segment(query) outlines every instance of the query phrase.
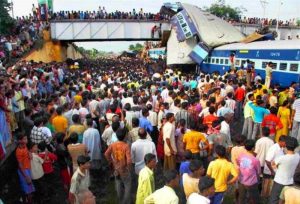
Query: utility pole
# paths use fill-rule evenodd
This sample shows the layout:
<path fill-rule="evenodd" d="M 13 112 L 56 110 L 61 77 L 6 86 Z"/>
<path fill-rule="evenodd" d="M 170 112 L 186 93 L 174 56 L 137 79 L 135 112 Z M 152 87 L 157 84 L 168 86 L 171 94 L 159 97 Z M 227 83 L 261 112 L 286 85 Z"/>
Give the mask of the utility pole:
<path fill-rule="evenodd" d="M 13 0 L 11 0 L 11 7 L 12 17 L 14 20 L 14 5 Z"/>
<path fill-rule="evenodd" d="M 263 18 L 267 17 L 266 16 L 266 8 L 268 4 L 268 1 L 266 0 L 260 0 L 261 5 L 263 9 Z"/>
<path fill-rule="evenodd" d="M 277 20 L 276 27 L 276 31 L 278 35 L 278 39 L 280 39 L 280 35 L 278 31 L 279 31 L 279 20 L 281 9 L 282 4 L 283 6 L 283 0 L 279 0 L 279 6 L 278 4 L 279 8 L 278 6 Z"/>

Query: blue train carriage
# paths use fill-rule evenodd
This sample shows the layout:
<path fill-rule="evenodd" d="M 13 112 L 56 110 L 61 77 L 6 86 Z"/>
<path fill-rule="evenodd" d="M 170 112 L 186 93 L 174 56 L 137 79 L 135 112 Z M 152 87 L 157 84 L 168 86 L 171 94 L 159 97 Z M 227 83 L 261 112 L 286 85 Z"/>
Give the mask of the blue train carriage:
<path fill-rule="evenodd" d="M 166 47 L 161 47 L 163 48 L 153 48 L 148 50 L 148 56 L 152 59 L 158 59 L 160 55 L 163 59 L 166 57 Z"/>
<path fill-rule="evenodd" d="M 256 74 L 260 74 L 263 79 L 265 78 L 265 69 L 269 61 L 273 62 L 272 84 L 278 83 L 281 86 L 289 86 L 292 81 L 300 82 L 300 40 L 284 40 L 282 41 L 262 41 L 254 42 L 246 44 L 244 43 L 235 43 L 222 46 L 213 49 L 209 55 L 205 60 L 200 66 L 203 71 L 210 73 L 218 71 L 223 74 L 230 69 L 232 61 L 234 61 L 235 67 L 238 68 L 242 67 L 246 63 L 247 59 L 255 63 L 255 68 Z M 234 60 L 231 59 L 232 54 L 234 54 Z"/>

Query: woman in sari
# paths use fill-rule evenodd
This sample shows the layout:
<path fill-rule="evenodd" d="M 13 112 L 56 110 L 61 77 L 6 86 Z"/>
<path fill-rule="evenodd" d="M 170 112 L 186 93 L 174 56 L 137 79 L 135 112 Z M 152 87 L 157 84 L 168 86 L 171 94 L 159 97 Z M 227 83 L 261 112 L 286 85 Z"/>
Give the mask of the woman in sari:
<path fill-rule="evenodd" d="M 277 115 L 280 119 L 282 124 L 283 124 L 283 128 L 277 130 L 275 138 L 275 141 L 278 142 L 278 140 L 281 135 L 286 135 L 286 137 L 289 133 L 289 129 L 291 128 L 291 112 L 289 106 L 290 105 L 288 101 L 289 100 L 285 100 L 282 105 L 281 107 L 280 105 Z"/>

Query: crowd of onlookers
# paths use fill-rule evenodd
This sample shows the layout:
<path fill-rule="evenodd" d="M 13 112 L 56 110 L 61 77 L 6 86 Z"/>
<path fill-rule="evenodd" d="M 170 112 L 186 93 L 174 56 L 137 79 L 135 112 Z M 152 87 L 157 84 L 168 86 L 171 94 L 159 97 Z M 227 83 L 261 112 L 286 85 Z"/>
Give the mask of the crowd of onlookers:
<path fill-rule="evenodd" d="M 267 26 L 276 26 L 277 24 L 277 19 L 268 18 L 250 17 L 243 17 L 245 18 L 240 18 L 238 21 L 234 20 L 228 20 L 229 22 L 234 24 L 235 23 L 253 24 Z M 281 26 L 290 26 L 288 27 L 300 26 L 300 20 L 297 20 L 295 17 L 294 19 L 286 20 L 279 20 L 278 25 Z"/>
<path fill-rule="evenodd" d="M 55 20 L 72 19 L 78 19 L 82 20 L 87 19 L 125 19 L 146 20 L 153 20 L 157 21 L 164 20 L 169 20 L 170 18 L 169 16 L 158 13 L 154 14 L 155 13 L 145 12 L 144 11 L 142 7 L 140 10 L 133 9 L 133 10 L 129 12 L 119 11 L 117 10 L 113 12 L 110 12 L 106 11 L 105 7 L 98 7 L 100 8 L 96 11 L 62 11 L 54 12 L 51 17 L 51 19 Z"/>
<path fill-rule="evenodd" d="M 24 17 L 25 16 L 15 18 L 15 25 L 11 29 L 11 31 L 7 34 L 0 35 L 0 68 L 2 68 L 5 64 L 10 62 L 12 59 L 15 60 L 21 58 L 26 53 L 33 47 L 35 41 L 41 37 L 41 33 L 43 29 L 47 27 L 47 23 L 38 20 L 35 15 L 31 15 Z"/>
<path fill-rule="evenodd" d="M 99 178 L 103 173 L 103 165 L 107 162 L 109 167 L 104 171 L 114 179 L 118 203 L 150 203 L 161 204 L 186 203 L 190 204 L 207 203 L 220 204 L 227 194 L 234 194 L 237 203 L 259 203 L 263 200 L 273 203 L 294 201 L 299 202 L 299 169 L 300 154 L 295 150 L 300 139 L 300 96 L 297 92 L 298 84 L 293 82 L 290 87 L 285 88 L 271 85 L 271 63 L 266 70 L 266 84 L 250 65 L 245 68 L 232 70 L 221 76 L 216 73 L 210 75 L 190 73 L 183 73 L 177 70 L 167 69 L 152 70 L 143 60 L 135 58 L 102 58 L 95 60 L 82 59 L 78 62 L 80 69 L 69 69 L 65 63 L 39 63 L 22 61 L 11 67 L 7 67 L 7 75 L 1 76 L 0 83 L 0 142 L 0 151 L 1 159 L 5 154 L 5 147 L 13 142 L 17 142 L 16 156 L 18 163 L 18 175 L 24 203 L 36 202 L 41 203 L 50 202 L 52 189 L 64 188 L 70 202 L 83 204 L 96 202 L 90 187 L 90 177 Z M 158 186 L 156 182 L 158 174 L 163 174 L 164 187 Z M 96 188 L 107 188 L 107 185 L 98 184 Z"/>

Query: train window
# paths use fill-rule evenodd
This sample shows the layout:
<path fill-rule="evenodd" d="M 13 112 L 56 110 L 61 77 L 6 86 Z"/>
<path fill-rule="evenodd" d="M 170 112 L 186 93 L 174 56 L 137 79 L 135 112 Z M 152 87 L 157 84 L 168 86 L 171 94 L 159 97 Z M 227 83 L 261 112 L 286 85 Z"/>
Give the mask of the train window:
<path fill-rule="evenodd" d="M 277 69 L 277 63 L 272 63 L 272 69 L 275 70 Z"/>
<path fill-rule="evenodd" d="M 224 59 L 220 59 L 220 64 L 224 64 Z"/>
<path fill-rule="evenodd" d="M 280 63 L 279 70 L 286 70 L 287 68 L 287 63 Z"/>
<path fill-rule="evenodd" d="M 216 64 L 219 64 L 219 60 L 221 59 L 217 58 L 216 60 Z"/>
<path fill-rule="evenodd" d="M 298 70 L 299 64 L 290 64 L 290 71 L 297 72 Z"/>
<path fill-rule="evenodd" d="M 214 64 L 215 62 L 215 58 L 212 58 L 211 63 Z"/>
<path fill-rule="evenodd" d="M 207 61 L 209 63 L 211 63 L 211 58 L 208 58 Z"/>
<path fill-rule="evenodd" d="M 239 67 L 240 65 L 240 60 L 236 60 L 235 63 L 235 65 Z"/>
<path fill-rule="evenodd" d="M 246 62 L 246 60 L 242 60 L 241 63 L 241 65 L 244 65 Z"/>
<path fill-rule="evenodd" d="M 229 60 L 227 59 L 225 59 L 225 65 L 228 65 L 229 64 Z"/>
<path fill-rule="evenodd" d="M 268 62 L 262 62 L 262 67 L 264 70 L 267 66 Z"/>

